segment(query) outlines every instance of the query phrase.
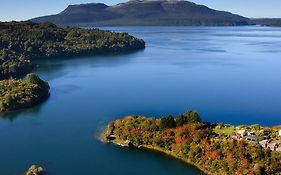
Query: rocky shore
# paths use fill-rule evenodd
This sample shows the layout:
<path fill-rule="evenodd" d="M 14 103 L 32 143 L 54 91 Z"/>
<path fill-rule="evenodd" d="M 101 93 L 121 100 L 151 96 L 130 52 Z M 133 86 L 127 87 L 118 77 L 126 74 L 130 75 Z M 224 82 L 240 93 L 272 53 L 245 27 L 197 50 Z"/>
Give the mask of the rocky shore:
<path fill-rule="evenodd" d="M 25 174 L 26 175 L 43 175 L 44 173 L 44 169 L 41 167 L 36 165 L 32 165 L 27 171 Z"/>

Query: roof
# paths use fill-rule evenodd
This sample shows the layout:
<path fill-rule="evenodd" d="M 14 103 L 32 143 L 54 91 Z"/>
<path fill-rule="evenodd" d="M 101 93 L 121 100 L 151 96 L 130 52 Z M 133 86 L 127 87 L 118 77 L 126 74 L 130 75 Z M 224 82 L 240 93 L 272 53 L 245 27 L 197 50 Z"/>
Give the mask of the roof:
<path fill-rule="evenodd" d="M 245 136 L 246 139 L 253 140 L 255 141 L 259 139 L 258 138 L 257 136 L 253 136 L 249 135 L 251 136 Z"/>
<path fill-rule="evenodd" d="M 239 134 L 243 134 L 247 131 L 245 130 L 240 130 L 236 132 Z"/>
<path fill-rule="evenodd" d="M 263 140 L 258 143 L 263 146 L 264 148 L 265 146 L 268 142 L 268 140 Z"/>

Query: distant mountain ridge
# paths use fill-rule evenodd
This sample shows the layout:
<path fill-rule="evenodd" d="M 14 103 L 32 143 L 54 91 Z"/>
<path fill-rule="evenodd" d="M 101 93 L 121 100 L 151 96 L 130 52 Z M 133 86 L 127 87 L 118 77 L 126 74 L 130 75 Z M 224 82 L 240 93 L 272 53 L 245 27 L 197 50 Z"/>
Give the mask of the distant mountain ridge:
<path fill-rule="evenodd" d="M 223 11 L 214 10 L 202 5 L 198 5 L 188 1 L 183 1 L 171 0 L 167 1 L 157 0 L 153 1 L 139 0 L 133 0 L 135 1 L 130 1 L 111 6 L 101 3 L 94 3 L 74 5 L 70 5 L 60 13 L 56 15 L 45 16 L 31 19 L 31 21 L 40 23 L 45 22 L 51 22 L 60 26 L 142 26 L 151 26 L 155 25 L 162 26 L 223 26 L 249 25 L 249 19 L 238 15 Z"/>

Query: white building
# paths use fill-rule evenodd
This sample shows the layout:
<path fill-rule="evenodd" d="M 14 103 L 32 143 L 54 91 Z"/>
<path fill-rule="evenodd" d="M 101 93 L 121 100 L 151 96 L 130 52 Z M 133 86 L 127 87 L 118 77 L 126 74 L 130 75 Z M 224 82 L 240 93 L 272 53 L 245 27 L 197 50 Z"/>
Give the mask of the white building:
<path fill-rule="evenodd" d="M 240 135 L 242 136 L 240 137 L 244 137 L 247 136 L 247 131 L 245 130 L 240 130 L 236 132 Z"/>
<path fill-rule="evenodd" d="M 240 135 L 242 136 L 240 137 L 252 136 L 256 136 L 255 132 L 254 131 L 240 130 L 236 132 Z"/>
<path fill-rule="evenodd" d="M 279 130 L 279 135 L 281 138 L 281 130 Z"/>

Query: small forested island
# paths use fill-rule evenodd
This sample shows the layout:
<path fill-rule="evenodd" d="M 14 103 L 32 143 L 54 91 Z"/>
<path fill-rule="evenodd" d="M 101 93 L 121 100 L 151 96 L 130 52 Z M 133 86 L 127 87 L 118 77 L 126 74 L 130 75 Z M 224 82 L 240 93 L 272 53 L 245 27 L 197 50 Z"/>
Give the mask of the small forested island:
<path fill-rule="evenodd" d="M 104 31 L 97 29 L 66 28 L 62 28 L 50 23 L 45 23 L 39 24 L 28 21 L 23 22 L 0 22 L 0 79 L 8 78 L 11 76 L 19 76 L 26 75 L 26 73 L 31 71 L 34 66 L 30 60 L 35 59 L 41 59 L 47 57 L 57 57 L 61 56 L 66 57 L 72 56 L 89 55 L 127 51 L 141 49 L 145 47 L 145 42 L 126 33 L 116 33 L 108 31 Z"/>
<path fill-rule="evenodd" d="M 49 87 L 48 83 L 40 79 L 37 75 L 33 74 L 28 74 L 24 80 L 18 80 L 12 79 L 4 80 L 0 81 L 0 112 L 7 112 L 21 109 L 33 106 L 46 99 L 49 95 L 49 91 L 50 87 Z"/>
<path fill-rule="evenodd" d="M 103 133 L 102 138 L 108 142 L 123 146 L 129 146 L 154 150 L 162 152 L 184 161 L 195 166 L 207 174 L 216 175 L 260 175 L 264 174 L 273 175 L 281 175 L 281 132 L 280 127 L 271 128 L 258 125 L 246 126 L 234 126 L 222 124 L 213 124 L 201 121 L 199 114 L 193 111 L 189 111 L 174 117 L 170 115 L 159 119 L 153 118 L 148 118 L 141 116 L 128 116 L 122 119 L 111 122 Z"/>

